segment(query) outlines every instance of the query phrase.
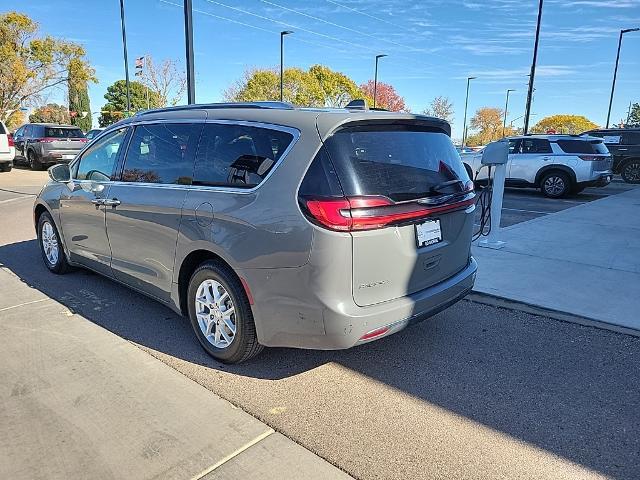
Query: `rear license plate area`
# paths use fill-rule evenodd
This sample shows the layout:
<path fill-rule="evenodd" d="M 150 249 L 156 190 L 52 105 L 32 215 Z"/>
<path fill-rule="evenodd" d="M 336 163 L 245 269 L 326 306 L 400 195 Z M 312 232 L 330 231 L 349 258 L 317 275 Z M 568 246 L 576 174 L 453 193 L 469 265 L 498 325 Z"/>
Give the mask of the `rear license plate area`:
<path fill-rule="evenodd" d="M 442 233 L 439 219 L 434 220 L 429 220 L 416 224 L 415 223 L 416 237 L 416 243 L 418 248 L 433 245 L 442 241 Z"/>

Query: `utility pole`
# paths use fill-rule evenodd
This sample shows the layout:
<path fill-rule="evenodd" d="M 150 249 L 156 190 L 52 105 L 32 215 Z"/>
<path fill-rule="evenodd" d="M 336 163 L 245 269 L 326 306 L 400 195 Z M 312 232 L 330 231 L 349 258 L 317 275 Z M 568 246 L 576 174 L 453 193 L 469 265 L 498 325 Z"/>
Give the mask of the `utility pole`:
<path fill-rule="evenodd" d="M 467 77 L 467 80 L 466 95 L 464 112 L 463 131 L 462 144 L 462 148 L 464 148 L 466 143 L 466 136 L 467 130 L 466 126 L 467 116 L 467 112 L 469 93 L 470 81 L 477 78 L 478 77 Z"/>
<path fill-rule="evenodd" d="M 374 110 L 376 108 L 377 94 L 377 87 L 378 67 L 378 63 L 379 59 L 388 56 L 385 54 L 380 54 L 375 56 L 375 63 L 374 84 L 373 106 Z"/>
<path fill-rule="evenodd" d="M 187 89 L 188 104 L 195 104 L 195 87 L 194 64 L 193 32 L 193 21 L 192 0 L 184 0 L 185 39 L 186 57 Z"/>
<path fill-rule="evenodd" d="M 283 86 L 284 64 L 283 58 L 284 54 L 284 36 L 295 33 L 292 31 L 281 31 L 280 34 L 280 102 L 284 101 L 283 100 Z"/>
<path fill-rule="evenodd" d="M 613 79 L 608 110 L 606 124 L 606 128 L 609 128 L 609 124 L 615 87 L 618 67 L 621 48 L 622 38 L 624 34 L 630 32 L 639 31 L 640 28 L 631 28 L 629 29 L 624 29 L 620 31 L 615 65 L 614 70 Z"/>
<path fill-rule="evenodd" d="M 123 45 L 124 57 L 125 73 L 126 89 L 127 111 L 127 117 L 130 113 L 130 86 L 128 64 L 128 58 L 126 38 L 125 21 L 124 0 L 120 0 L 121 26 Z"/>
<path fill-rule="evenodd" d="M 524 136 L 528 133 L 529 124 L 531 108 L 534 81 L 537 59 L 538 48 L 542 14 L 543 4 L 543 0 L 539 0 L 539 4 L 534 49 L 528 88 L 527 99 L 523 131 Z"/>
<path fill-rule="evenodd" d="M 506 122 L 507 118 L 509 100 L 509 96 L 510 92 L 514 92 L 517 90 L 513 89 L 507 89 L 506 94 L 506 100 L 504 113 L 503 126 L 502 137 L 506 136 L 505 135 Z"/>

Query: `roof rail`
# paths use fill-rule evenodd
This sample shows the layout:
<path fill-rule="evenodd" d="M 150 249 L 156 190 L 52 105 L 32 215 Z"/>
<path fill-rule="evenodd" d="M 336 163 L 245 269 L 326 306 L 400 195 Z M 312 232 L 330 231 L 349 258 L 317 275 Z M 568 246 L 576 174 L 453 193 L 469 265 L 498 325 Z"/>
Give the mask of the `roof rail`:
<path fill-rule="evenodd" d="M 236 102 L 222 103 L 196 104 L 184 105 L 153 109 L 140 111 L 135 114 L 137 116 L 147 115 L 157 113 L 177 111 L 192 110 L 226 109 L 231 109 L 235 108 L 240 109 L 276 109 L 293 110 L 294 106 L 288 102 L 270 101 L 258 101 L 254 102 Z"/>

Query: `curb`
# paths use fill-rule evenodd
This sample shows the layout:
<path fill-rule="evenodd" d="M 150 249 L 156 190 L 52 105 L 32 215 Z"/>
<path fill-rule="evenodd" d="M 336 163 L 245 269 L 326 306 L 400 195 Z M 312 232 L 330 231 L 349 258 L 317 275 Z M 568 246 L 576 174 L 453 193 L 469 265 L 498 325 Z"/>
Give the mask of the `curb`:
<path fill-rule="evenodd" d="M 620 334 L 628 335 L 636 337 L 640 337 L 640 330 L 617 325 L 599 320 L 593 319 L 570 313 L 543 307 L 494 295 L 473 291 L 465 297 L 465 300 L 472 302 L 510 310 L 519 311 L 533 315 L 542 316 L 556 320 L 580 325 L 588 327 L 611 331 Z"/>

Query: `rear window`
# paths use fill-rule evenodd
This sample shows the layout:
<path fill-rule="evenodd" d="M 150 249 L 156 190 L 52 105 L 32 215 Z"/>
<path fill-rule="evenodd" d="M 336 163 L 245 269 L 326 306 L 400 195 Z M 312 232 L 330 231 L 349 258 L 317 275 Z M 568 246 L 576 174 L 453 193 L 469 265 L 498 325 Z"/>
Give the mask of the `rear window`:
<path fill-rule="evenodd" d="M 45 127 L 45 137 L 54 138 L 84 138 L 84 135 L 80 129 L 76 128 L 71 128 L 49 127 Z"/>
<path fill-rule="evenodd" d="M 469 177 L 449 136 L 439 130 L 413 125 L 369 125 L 342 129 L 330 137 L 326 143 L 327 150 L 330 156 L 345 195 L 349 196 L 380 195 L 387 197 L 394 201 L 404 201 L 438 195 L 432 188 L 453 180 L 461 180 L 461 191 Z"/>
<path fill-rule="evenodd" d="M 0 134 L 6 134 L 7 132 L 3 124 L 0 121 Z"/>
<path fill-rule="evenodd" d="M 564 140 L 558 140 L 557 143 L 565 153 L 586 154 L 608 154 L 609 152 L 607 148 L 603 142 L 598 140 L 587 141 L 575 139 L 568 139 Z"/>

